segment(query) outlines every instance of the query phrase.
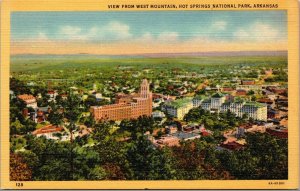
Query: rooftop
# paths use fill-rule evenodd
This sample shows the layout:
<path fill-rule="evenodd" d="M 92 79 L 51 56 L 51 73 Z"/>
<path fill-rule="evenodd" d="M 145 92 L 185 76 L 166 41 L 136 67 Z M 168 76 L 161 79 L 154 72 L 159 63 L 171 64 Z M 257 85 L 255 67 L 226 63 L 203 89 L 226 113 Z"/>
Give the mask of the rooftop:
<path fill-rule="evenodd" d="M 189 133 L 181 132 L 177 132 L 171 135 L 174 136 L 175 136 L 179 138 L 179 139 L 183 139 L 186 140 L 187 139 L 198 138 L 201 136 L 199 134 L 195 133 Z"/>
<path fill-rule="evenodd" d="M 234 97 L 234 102 L 237 103 L 243 103 L 244 101 L 242 98 L 238 97 Z"/>
<path fill-rule="evenodd" d="M 207 98 L 205 95 L 197 95 L 192 99 L 203 100 Z"/>
<path fill-rule="evenodd" d="M 212 94 L 212 98 L 221 98 L 225 96 L 222 94 L 223 93 L 218 92 L 216 93 L 213 95 Z"/>
<path fill-rule="evenodd" d="M 168 103 L 165 104 L 168 106 L 169 106 L 177 108 L 183 107 L 188 104 L 191 103 L 192 103 L 192 99 L 191 97 L 187 97 L 189 98 L 178 99 Z"/>
<path fill-rule="evenodd" d="M 31 133 L 34 135 L 49 133 L 53 133 L 62 131 L 63 129 L 62 127 L 56 126 L 51 124 L 46 126 L 45 126 L 34 131 Z"/>
<path fill-rule="evenodd" d="M 32 99 L 36 99 L 35 98 L 33 95 L 27 94 L 22 94 L 24 95 L 19 95 L 18 98 L 24 101 Z"/>
<path fill-rule="evenodd" d="M 256 107 L 259 108 L 264 107 L 267 105 L 257 102 L 246 102 L 244 106 Z"/>

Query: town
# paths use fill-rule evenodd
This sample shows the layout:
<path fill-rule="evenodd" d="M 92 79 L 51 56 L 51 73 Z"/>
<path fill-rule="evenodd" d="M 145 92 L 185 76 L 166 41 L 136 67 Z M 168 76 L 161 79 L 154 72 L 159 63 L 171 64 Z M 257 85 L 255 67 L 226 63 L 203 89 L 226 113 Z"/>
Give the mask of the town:
<path fill-rule="evenodd" d="M 81 68 L 83 66 L 74 64 L 68 68 L 58 68 L 54 70 L 31 70 L 14 68 L 10 80 L 10 119 L 11 153 L 20 153 L 27 162 L 28 179 L 60 180 L 89 179 L 234 179 L 258 179 L 262 178 L 279 179 L 287 176 L 287 165 L 284 159 L 287 146 L 288 130 L 288 105 L 287 66 L 285 57 L 242 57 L 242 59 L 229 58 L 230 63 L 222 61 L 218 64 L 201 64 L 201 62 L 216 62 L 219 58 L 198 59 L 199 64 L 172 64 L 172 59 L 153 64 L 157 59 L 150 60 L 148 64 L 133 63 L 119 64 L 122 61 L 116 60 L 117 64 L 105 63 L 99 69 Z M 66 153 L 65 162 L 57 160 L 58 164 L 66 163 L 65 171 L 70 172 L 71 176 L 53 175 L 44 175 L 43 166 L 55 165 L 56 154 Z M 91 159 L 81 159 L 98 161 L 101 166 L 86 167 L 91 171 L 84 177 L 75 166 L 79 156 L 83 156 L 90 152 Z M 280 166 L 279 173 L 274 169 L 265 175 L 264 156 L 257 153 L 263 148 L 276 148 L 265 155 L 278 153 L 282 159 L 273 158 L 271 167 Z M 163 161 L 162 167 L 149 161 L 158 158 Z M 234 156 L 238 167 L 234 168 L 228 162 Z M 154 169 L 147 169 L 143 172 L 137 172 L 142 168 L 149 168 L 154 165 Z M 79 155 L 71 160 L 66 152 L 70 152 L 72 156 Z M 55 159 L 48 164 L 45 157 Z M 29 60 L 28 65 L 36 65 L 35 61 Z M 53 154 L 39 156 L 37 155 L 48 152 Z M 55 145 L 63 150 L 52 149 Z M 187 163 L 192 158 L 197 161 Z M 239 168 L 245 164 L 248 168 Z M 115 160 L 122 160 L 119 165 Z M 37 162 L 33 165 L 30 160 Z M 173 171 L 165 168 L 174 168 Z M 246 162 L 241 161 L 247 158 Z"/>

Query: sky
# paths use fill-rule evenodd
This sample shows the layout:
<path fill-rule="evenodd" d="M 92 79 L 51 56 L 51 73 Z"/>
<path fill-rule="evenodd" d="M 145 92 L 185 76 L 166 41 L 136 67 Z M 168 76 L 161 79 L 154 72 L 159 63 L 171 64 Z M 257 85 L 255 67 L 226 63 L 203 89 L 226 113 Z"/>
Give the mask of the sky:
<path fill-rule="evenodd" d="M 220 51 L 268 51 L 287 50 L 287 16 L 286 11 L 267 11 L 158 11 L 114 12 L 110 11 L 100 12 L 13 12 L 11 16 L 11 54 L 75 54 L 82 53 L 112 55 L 128 54 L 161 53 L 201 52 Z"/>

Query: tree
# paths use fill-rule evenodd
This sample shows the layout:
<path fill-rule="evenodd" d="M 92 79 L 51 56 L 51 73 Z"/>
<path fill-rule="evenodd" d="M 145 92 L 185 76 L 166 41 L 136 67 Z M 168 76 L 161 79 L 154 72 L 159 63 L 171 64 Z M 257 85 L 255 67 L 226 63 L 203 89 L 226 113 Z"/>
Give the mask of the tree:
<path fill-rule="evenodd" d="M 130 168 L 132 172 L 130 179 L 137 180 L 156 180 L 173 179 L 176 177 L 175 163 L 172 156 L 171 151 L 167 149 L 161 150 L 156 149 L 148 139 L 144 136 L 140 136 L 132 143 L 128 149 L 126 157 L 128 159 Z"/>
<path fill-rule="evenodd" d="M 95 167 L 91 169 L 88 175 L 88 180 L 102 180 L 106 179 L 107 175 L 105 169 L 103 167 L 99 166 L 95 166 Z"/>
<path fill-rule="evenodd" d="M 51 124 L 56 125 L 57 125 L 57 126 L 62 124 L 63 116 L 63 115 L 56 107 L 55 109 L 53 108 L 50 112 L 48 116 L 48 120 Z"/>
<path fill-rule="evenodd" d="M 21 134 L 22 130 L 24 127 L 24 125 L 20 123 L 20 121 L 18 120 L 16 120 L 10 124 L 10 134 L 13 135 L 17 134 Z"/>
<path fill-rule="evenodd" d="M 13 181 L 27 181 L 32 180 L 32 172 L 28 166 L 24 161 L 22 157 L 17 154 L 13 153 L 11 153 L 10 156 L 10 180 Z"/>
<path fill-rule="evenodd" d="M 174 147 L 173 149 L 173 153 L 174 153 L 177 160 L 176 168 L 177 170 L 177 179 L 186 180 L 192 180 L 205 179 L 205 173 L 203 168 L 202 167 L 205 152 L 203 143 L 202 143 L 198 140 L 194 140 L 192 141 L 188 141 L 182 142 L 180 147 Z"/>
<path fill-rule="evenodd" d="M 125 145 L 121 142 L 116 141 L 115 137 L 110 131 L 112 124 L 108 122 L 103 122 L 95 125 L 92 137 L 96 144 L 93 148 L 94 151 L 97 152 L 99 160 L 97 164 L 101 165 L 105 170 L 107 177 L 105 178 L 110 179 L 125 179 L 125 176 L 128 176 L 128 170 L 127 165 L 128 167 L 127 161 L 125 157 L 125 153 L 126 151 L 124 147 Z"/>
<path fill-rule="evenodd" d="M 89 97 L 84 101 L 84 104 L 87 110 L 90 110 L 88 109 L 92 106 L 94 106 L 98 105 L 98 103 L 95 96 L 91 95 L 87 96 Z"/>

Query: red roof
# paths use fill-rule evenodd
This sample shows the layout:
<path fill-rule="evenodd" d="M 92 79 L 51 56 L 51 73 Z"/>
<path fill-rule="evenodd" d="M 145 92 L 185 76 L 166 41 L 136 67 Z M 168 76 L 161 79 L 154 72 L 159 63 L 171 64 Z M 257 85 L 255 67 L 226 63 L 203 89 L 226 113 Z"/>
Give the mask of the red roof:
<path fill-rule="evenodd" d="M 234 89 L 230 87 L 225 87 L 224 86 L 223 91 L 233 91 Z"/>
<path fill-rule="evenodd" d="M 247 93 L 247 91 L 242 89 L 238 89 L 236 92 L 236 95 L 246 95 Z"/>
<path fill-rule="evenodd" d="M 288 130 L 286 129 L 275 130 L 275 129 L 268 128 L 267 130 L 266 128 L 267 133 L 268 133 L 273 136 L 275 136 L 279 138 L 288 138 Z"/>
<path fill-rule="evenodd" d="M 254 85 L 255 83 L 255 81 L 251 80 L 242 80 L 242 85 Z"/>
<path fill-rule="evenodd" d="M 245 145 L 242 145 L 234 141 L 233 142 L 229 142 L 226 144 L 222 143 L 220 146 L 227 149 L 234 150 L 239 150 L 245 147 L 243 146 Z"/>
<path fill-rule="evenodd" d="M 63 130 L 63 128 L 61 127 L 50 124 L 50 125 L 45 126 L 34 131 L 31 133 L 34 135 L 42 134 L 51 133 L 59 132 Z"/>
<path fill-rule="evenodd" d="M 202 134 L 202 136 L 210 136 L 211 134 L 206 131 L 203 131 Z"/>
<path fill-rule="evenodd" d="M 257 102 L 263 103 L 267 103 L 271 104 L 274 102 L 270 99 L 266 98 L 260 98 L 262 99 L 258 99 Z"/>
<path fill-rule="evenodd" d="M 31 100 L 31 99 L 35 99 L 36 98 L 32 95 L 28 94 L 22 94 L 24 95 L 19 95 L 18 98 L 24 101 Z"/>

